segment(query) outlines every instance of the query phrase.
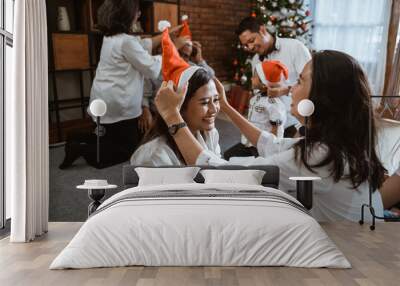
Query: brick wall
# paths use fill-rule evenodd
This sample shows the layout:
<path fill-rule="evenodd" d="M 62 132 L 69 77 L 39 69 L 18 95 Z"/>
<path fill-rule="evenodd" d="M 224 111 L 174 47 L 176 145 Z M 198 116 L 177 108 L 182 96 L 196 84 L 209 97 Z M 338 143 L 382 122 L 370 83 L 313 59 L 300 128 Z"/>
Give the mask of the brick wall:
<path fill-rule="evenodd" d="M 216 72 L 217 77 L 223 80 L 231 79 L 232 61 L 234 55 L 232 45 L 236 41 L 235 31 L 241 19 L 249 15 L 251 11 L 251 0 L 181 0 L 180 15 L 188 14 L 189 18 L 189 22 L 193 36 L 193 40 L 199 41 L 203 47 L 203 56 L 208 63 Z"/>

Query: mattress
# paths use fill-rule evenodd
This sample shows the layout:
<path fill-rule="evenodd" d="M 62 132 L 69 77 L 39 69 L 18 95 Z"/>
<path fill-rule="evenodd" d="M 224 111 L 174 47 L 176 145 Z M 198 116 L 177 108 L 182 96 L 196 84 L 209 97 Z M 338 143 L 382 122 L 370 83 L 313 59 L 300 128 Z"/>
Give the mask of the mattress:
<path fill-rule="evenodd" d="M 109 198 L 99 208 L 84 224 L 72 240 L 50 265 L 50 269 L 110 267 L 141 265 L 148 266 L 276 266 L 350 268 L 350 264 L 343 254 L 330 239 L 318 223 L 296 199 L 276 189 L 262 186 L 230 184 L 192 184 L 153 186 L 145 186 L 130 188 Z"/>

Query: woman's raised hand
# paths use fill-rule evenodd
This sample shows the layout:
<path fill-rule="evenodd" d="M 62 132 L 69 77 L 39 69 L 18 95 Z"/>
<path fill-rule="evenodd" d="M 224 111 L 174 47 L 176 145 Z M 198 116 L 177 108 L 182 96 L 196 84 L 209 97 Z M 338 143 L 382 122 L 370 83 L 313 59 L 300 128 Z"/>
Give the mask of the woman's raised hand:
<path fill-rule="evenodd" d="M 226 96 L 225 90 L 221 82 L 215 77 L 214 76 L 214 80 L 216 87 L 217 91 L 219 95 L 220 106 L 223 112 L 226 107 L 229 107 L 229 103 Z"/>
<path fill-rule="evenodd" d="M 173 36 L 177 36 L 175 35 L 182 29 L 183 25 L 184 24 L 179 24 L 181 25 L 178 25 L 174 27 L 172 27 L 169 29 L 169 33 L 173 35 Z"/>
<path fill-rule="evenodd" d="M 183 88 L 177 91 L 174 90 L 174 86 L 172 81 L 165 82 L 164 80 L 155 98 L 155 104 L 158 111 L 161 116 L 167 124 L 170 119 L 179 115 L 180 115 L 179 111 L 182 104 L 184 100 L 187 88 L 187 84 Z"/>
<path fill-rule="evenodd" d="M 190 37 L 188 36 L 181 36 L 183 37 L 178 37 L 173 40 L 175 41 L 173 41 L 177 50 L 179 50 L 184 46 L 191 43 Z"/>

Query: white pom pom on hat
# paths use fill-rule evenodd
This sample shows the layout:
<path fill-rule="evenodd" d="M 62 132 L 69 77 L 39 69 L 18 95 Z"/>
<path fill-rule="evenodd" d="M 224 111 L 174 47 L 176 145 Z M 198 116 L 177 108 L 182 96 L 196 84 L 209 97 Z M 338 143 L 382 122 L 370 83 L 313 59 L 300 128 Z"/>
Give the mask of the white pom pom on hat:
<path fill-rule="evenodd" d="M 304 99 L 300 101 L 297 107 L 298 111 L 300 115 L 306 117 L 310 116 L 314 113 L 314 109 L 315 109 L 314 105 L 312 101 L 308 99 Z"/>
<path fill-rule="evenodd" d="M 179 89 L 185 86 L 196 71 L 203 68 L 196 65 L 192 66 L 183 59 L 181 57 L 176 47 L 172 41 L 168 32 L 165 28 L 165 23 L 161 26 L 159 22 L 159 27 L 164 25 L 164 30 L 162 36 L 162 74 L 164 81 L 173 81 L 175 87 Z M 163 21 L 168 23 L 167 21 Z"/>
<path fill-rule="evenodd" d="M 189 16 L 188 18 L 188 15 L 182 15 L 181 20 L 183 21 L 188 20 Z"/>
<path fill-rule="evenodd" d="M 158 29 L 161 33 L 162 32 L 166 29 L 171 27 L 171 23 L 168 21 L 166 20 L 162 20 L 158 22 Z"/>

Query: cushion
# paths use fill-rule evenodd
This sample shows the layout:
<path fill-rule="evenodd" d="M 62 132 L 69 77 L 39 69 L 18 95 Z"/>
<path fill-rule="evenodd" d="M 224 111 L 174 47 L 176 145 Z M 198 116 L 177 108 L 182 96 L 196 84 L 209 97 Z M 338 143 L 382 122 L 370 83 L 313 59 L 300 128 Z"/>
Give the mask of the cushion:
<path fill-rule="evenodd" d="M 220 166 L 195 166 L 201 168 L 202 170 L 209 169 L 234 170 L 262 170 L 266 171 L 266 172 L 263 178 L 262 185 L 266 187 L 279 188 L 279 169 L 277 166 L 269 165 L 252 165 L 248 166 L 228 165 L 222 165 Z M 123 180 L 124 189 L 130 188 L 138 186 L 139 177 L 134 168 L 141 167 L 150 167 L 148 166 L 140 166 L 124 165 L 123 168 L 122 180 Z M 204 178 L 199 172 L 195 178 L 194 181 L 198 183 L 204 183 Z M 185 168 L 188 166 L 157 166 L 157 168 Z"/>
<path fill-rule="evenodd" d="M 136 167 L 135 170 L 139 177 L 139 186 L 157 185 L 170 184 L 176 184 L 195 183 L 194 179 L 201 168 L 197 167 L 173 168 L 162 168 L 140 167 Z"/>
<path fill-rule="evenodd" d="M 204 177 L 205 183 L 233 183 L 238 184 L 257 185 L 262 185 L 262 180 L 266 172 L 261 170 L 225 170 L 209 169 L 207 170 L 203 170 L 199 173 Z"/>

